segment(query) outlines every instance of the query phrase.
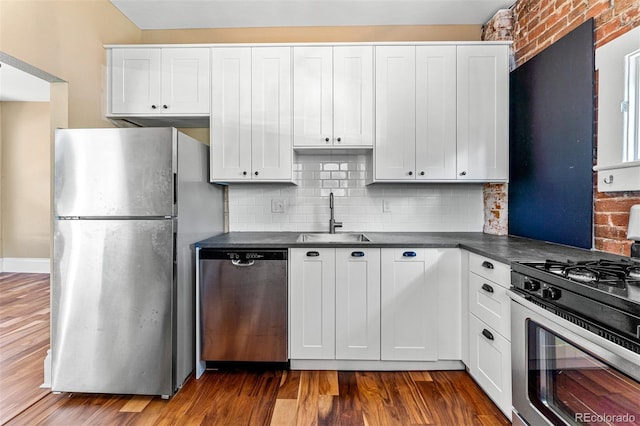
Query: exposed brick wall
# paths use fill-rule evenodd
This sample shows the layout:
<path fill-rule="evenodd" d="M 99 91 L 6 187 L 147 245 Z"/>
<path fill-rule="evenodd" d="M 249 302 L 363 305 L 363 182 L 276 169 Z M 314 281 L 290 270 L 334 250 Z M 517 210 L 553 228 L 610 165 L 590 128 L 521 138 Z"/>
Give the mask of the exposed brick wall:
<path fill-rule="evenodd" d="M 508 184 L 500 184 L 488 183 L 483 185 L 483 199 L 484 215 L 483 232 L 488 234 L 499 235 L 508 235 Z M 510 9 L 499 10 L 482 28 L 482 40 L 491 41 L 509 41 L 513 39 L 513 11 Z"/>
<path fill-rule="evenodd" d="M 597 48 L 640 24 L 640 2 L 636 0 L 518 0 L 513 7 L 515 20 L 513 32 L 514 48 L 517 66 L 524 63 L 566 34 L 591 18 L 595 19 L 595 44 Z"/>
<path fill-rule="evenodd" d="M 640 25 L 640 2 L 636 0 L 518 0 L 513 7 L 514 17 L 513 34 L 515 63 L 519 66 L 589 19 L 594 17 L 595 27 L 595 48 L 601 46 Z M 632 204 L 640 204 L 640 192 L 599 193 L 594 184 L 594 236 L 596 249 L 629 256 L 631 241 L 626 240 L 626 231 L 628 224 L 629 210 Z"/>

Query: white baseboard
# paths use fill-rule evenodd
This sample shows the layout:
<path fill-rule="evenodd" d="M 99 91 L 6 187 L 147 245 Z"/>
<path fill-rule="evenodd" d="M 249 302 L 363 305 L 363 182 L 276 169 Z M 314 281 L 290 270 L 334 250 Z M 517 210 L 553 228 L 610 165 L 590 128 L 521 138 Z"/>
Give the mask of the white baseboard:
<path fill-rule="evenodd" d="M 50 258 L 0 258 L 0 272 L 29 273 L 50 273 Z"/>

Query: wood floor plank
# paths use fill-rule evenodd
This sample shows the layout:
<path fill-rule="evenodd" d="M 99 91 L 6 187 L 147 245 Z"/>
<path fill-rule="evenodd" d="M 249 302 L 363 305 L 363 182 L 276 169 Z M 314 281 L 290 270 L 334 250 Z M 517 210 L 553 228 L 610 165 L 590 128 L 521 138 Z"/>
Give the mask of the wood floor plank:
<path fill-rule="evenodd" d="M 49 391 L 39 387 L 44 381 L 44 368 L 43 363 L 49 344 L 49 311 L 50 295 L 48 274 L 28 274 L 0 273 L 0 354 L 0 424 L 3 424 L 47 395 Z"/>
<path fill-rule="evenodd" d="M 150 403 L 153 398 L 148 396 L 134 396 L 126 402 L 124 406 L 120 410 L 120 412 L 139 412 L 143 411 L 146 406 Z"/>
<path fill-rule="evenodd" d="M 270 423 L 271 426 L 291 426 L 296 425 L 297 415 L 297 399 L 278 399 L 275 401 L 273 413 Z"/>
<path fill-rule="evenodd" d="M 338 379 L 338 371 L 319 371 L 319 395 L 338 395 L 339 390 Z"/>
<path fill-rule="evenodd" d="M 464 371 L 429 372 L 274 371 L 246 370 L 208 371 L 198 380 L 190 377 L 179 392 L 169 400 L 153 397 L 123 395 L 53 394 L 39 387 L 43 379 L 42 363 L 49 345 L 49 276 L 45 274 L 0 274 L 2 289 L 0 293 L 0 423 L 12 426 L 51 425 L 60 426 L 108 426 L 241 425 L 306 426 L 311 425 L 372 426 L 422 424 L 455 425 L 505 425 L 510 423 Z"/>
<path fill-rule="evenodd" d="M 318 404 L 320 371 L 302 371 L 300 375 L 300 391 L 298 399 L 297 415 L 296 416 L 298 425 L 318 425 Z"/>

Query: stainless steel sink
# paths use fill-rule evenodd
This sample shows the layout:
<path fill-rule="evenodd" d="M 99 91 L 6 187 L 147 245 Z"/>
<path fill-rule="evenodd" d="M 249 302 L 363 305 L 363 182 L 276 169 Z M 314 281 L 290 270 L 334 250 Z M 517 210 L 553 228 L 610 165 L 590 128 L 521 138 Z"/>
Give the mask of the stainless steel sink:
<path fill-rule="evenodd" d="M 326 233 L 303 233 L 298 236 L 297 242 L 306 242 L 329 243 L 357 243 L 370 242 L 370 240 L 364 233 L 338 233 L 334 234 Z"/>

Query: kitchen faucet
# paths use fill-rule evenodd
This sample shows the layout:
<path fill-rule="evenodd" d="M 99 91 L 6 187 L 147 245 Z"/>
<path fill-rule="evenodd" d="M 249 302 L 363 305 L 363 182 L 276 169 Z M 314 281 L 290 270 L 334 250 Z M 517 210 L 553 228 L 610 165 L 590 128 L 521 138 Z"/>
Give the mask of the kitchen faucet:
<path fill-rule="evenodd" d="M 330 211 L 329 232 L 331 234 L 335 234 L 335 228 L 337 227 L 341 227 L 343 226 L 342 222 L 336 222 L 334 218 L 334 196 L 332 192 L 331 192 L 329 197 Z"/>

